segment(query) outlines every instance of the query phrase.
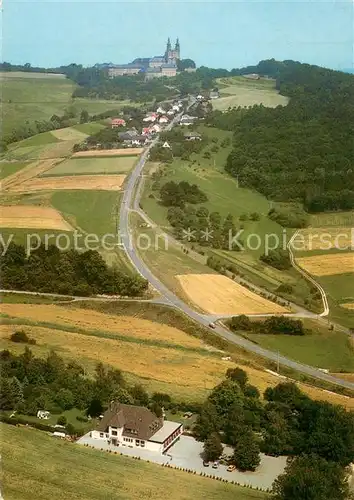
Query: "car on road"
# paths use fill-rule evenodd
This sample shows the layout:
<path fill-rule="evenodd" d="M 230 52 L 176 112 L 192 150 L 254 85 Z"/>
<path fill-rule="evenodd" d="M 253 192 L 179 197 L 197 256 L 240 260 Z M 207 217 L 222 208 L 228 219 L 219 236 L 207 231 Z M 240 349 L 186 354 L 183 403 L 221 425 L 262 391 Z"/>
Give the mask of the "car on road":
<path fill-rule="evenodd" d="M 217 326 L 213 323 L 209 323 L 209 325 L 208 325 L 210 328 L 215 329 L 216 327 Z"/>
<path fill-rule="evenodd" d="M 203 462 L 203 466 L 205 467 L 209 467 L 209 462 L 205 460 Z"/>
<path fill-rule="evenodd" d="M 213 469 L 217 469 L 219 466 L 219 462 L 218 461 L 214 461 L 213 465 L 212 466 Z"/>
<path fill-rule="evenodd" d="M 234 472 L 232 471 L 236 470 L 236 466 L 231 464 L 231 465 L 228 466 L 227 471 L 230 472 Z"/>

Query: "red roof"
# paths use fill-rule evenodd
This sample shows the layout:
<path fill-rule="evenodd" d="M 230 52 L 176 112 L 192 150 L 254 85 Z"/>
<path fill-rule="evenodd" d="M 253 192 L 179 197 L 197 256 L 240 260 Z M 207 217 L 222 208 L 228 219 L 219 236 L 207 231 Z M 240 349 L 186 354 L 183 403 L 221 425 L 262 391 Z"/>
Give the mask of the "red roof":
<path fill-rule="evenodd" d="M 111 122 L 112 124 L 116 124 L 119 125 L 117 124 L 125 125 L 126 123 L 124 119 L 116 118 L 114 120 L 113 118 Z"/>

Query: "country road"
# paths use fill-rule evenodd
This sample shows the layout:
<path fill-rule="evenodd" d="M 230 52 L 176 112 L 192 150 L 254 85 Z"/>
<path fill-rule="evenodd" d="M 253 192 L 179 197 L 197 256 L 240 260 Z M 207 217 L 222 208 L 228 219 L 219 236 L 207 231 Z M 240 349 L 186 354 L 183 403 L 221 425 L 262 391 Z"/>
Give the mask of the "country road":
<path fill-rule="evenodd" d="M 153 274 L 134 247 L 134 242 L 131 234 L 129 217 L 130 211 L 135 211 L 142 212 L 139 206 L 140 195 L 141 190 L 139 186 L 142 179 L 141 176 L 151 148 L 158 142 L 158 136 L 144 152 L 130 175 L 126 184 L 120 209 L 119 230 L 121 244 L 125 250 L 132 263 L 140 274 L 159 292 L 164 303 L 180 310 L 192 319 L 226 340 L 245 349 L 279 364 L 318 379 L 350 389 L 354 391 L 354 383 L 334 377 L 315 368 L 295 361 L 259 346 L 246 339 L 235 334 L 223 326 L 216 324 L 214 328 L 210 328 L 209 324 L 216 320 L 215 316 L 200 313 L 194 310 L 170 290 Z M 166 129 L 171 129 L 181 115 L 177 115 Z"/>

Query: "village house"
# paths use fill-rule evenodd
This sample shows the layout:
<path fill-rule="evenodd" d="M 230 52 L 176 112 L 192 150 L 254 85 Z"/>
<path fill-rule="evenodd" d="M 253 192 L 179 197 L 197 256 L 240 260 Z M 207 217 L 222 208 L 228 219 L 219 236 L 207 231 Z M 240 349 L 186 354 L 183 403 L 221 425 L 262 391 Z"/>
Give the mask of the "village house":
<path fill-rule="evenodd" d="M 180 125 L 192 125 L 197 118 L 198 117 L 194 117 L 186 114 L 182 116 L 180 120 Z"/>
<path fill-rule="evenodd" d="M 119 139 L 124 141 L 127 140 L 131 140 L 135 138 L 139 135 L 136 129 L 132 129 L 125 132 L 122 132 L 118 134 Z"/>
<path fill-rule="evenodd" d="M 126 125 L 126 121 L 123 119 L 119 118 L 115 118 L 111 120 L 111 128 L 125 127 Z"/>
<path fill-rule="evenodd" d="M 172 109 L 171 109 L 167 111 L 167 115 L 171 116 L 175 114 L 175 111 Z"/>
<path fill-rule="evenodd" d="M 168 123 L 169 121 L 168 117 L 164 115 L 160 117 L 159 122 L 160 123 Z"/>
<path fill-rule="evenodd" d="M 158 116 L 158 114 L 154 112 L 151 112 L 147 114 L 143 119 L 144 122 L 155 122 L 157 120 Z"/>
<path fill-rule="evenodd" d="M 202 140 L 202 139 L 201 135 L 195 132 L 188 132 L 184 134 L 186 141 L 198 141 Z"/>
<path fill-rule="evenodd" d="M 150 131 L 153 133 L 160 133 L 162 129 L 161 125 L 155 124 L 150 127 Z"/>
<path fill-rule="evenodd" d="M 166 110 L 161 106 L 159 106 L 156 111 L 158 112 L 156 113 L 165 114 L 166 112 Z"/>
<path fill-rule="evenodd" d="M 105 441 L 114 446 L 127 446 L 133 448 L 140 448 L 159 453 L 163 453 L 178 440 L 183 431 L 183 424 L 164 420 L 163 417 L 158 417 L 151 411 L 148 408 L 124 404 L 112 401 L 97 428 L 90 433 L 92 438 Z"/>
<path fill-rule="evenodd" d="M 220 97 L 220 95 L 218 91 L 214 90 L 212 90 L 209 95 L 210 99 L 216 99 Z"/>
<path fill-rule="evenodd" d="M 180 110 L 180 105 L 176 104 L 175 103 L 172 107 L 172 111 L 173 110 L 177 112 Z"/>

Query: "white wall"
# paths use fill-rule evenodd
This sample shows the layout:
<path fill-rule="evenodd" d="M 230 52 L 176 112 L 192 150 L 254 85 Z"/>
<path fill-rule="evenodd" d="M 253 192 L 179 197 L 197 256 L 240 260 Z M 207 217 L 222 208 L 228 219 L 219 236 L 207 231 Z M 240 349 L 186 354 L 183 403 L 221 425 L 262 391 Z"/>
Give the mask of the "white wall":
<path fill-rule="evenodd" d="M 162 453 L 162 449 L 163 445 L 160 443 L 155 443 L 150 441 L 146 441 L 145 444 L 145 449 L 146 449 L 150 451 Z"/>

